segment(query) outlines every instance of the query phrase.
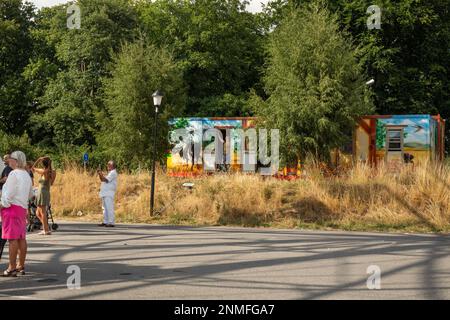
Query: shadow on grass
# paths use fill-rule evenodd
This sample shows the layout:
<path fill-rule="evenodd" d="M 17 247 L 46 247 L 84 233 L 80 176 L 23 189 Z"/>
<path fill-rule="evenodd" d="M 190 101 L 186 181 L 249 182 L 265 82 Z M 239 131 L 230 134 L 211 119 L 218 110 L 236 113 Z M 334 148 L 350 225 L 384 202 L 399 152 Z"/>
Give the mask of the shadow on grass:
<path fill-rule="evenodd" d="M 372 205 L 371 201 L 375 196 L 383 200 L 384 203 L 395 202 L 401 205 L 405 210 L 418 220 L 419 223 L 428 228 L 433 232 L 440 232 L 444 230 L 442 226 L 436 224 L 432 217 L 424 213 L 421 209 L 416 207 L 411 203 L 406 200 L 404 196 L 386 184 L 375 183 L 365 184 L 349 184 L 344 182 L 340 182 L 336 184 L 328 184 L 324 183 L 320 186 L 333 197 L 340 198 L 347 194 L 351 194 L 353 201 L 358 202 L 366 203 L 367 206 Z"/>
<path fill-rule="evenodd" d="M 323 224 L 329 222 L 335 221 L 340 218 L 340 213 L 332 211 L 325 203 L 314 197 L 310 196 L 308 197 L 304 197 L 297 199 L 293 199 L 291 204 L 290 204 L 281 211 L 281 216 L 284 218 L 293 218 L 297 219 L 302 222 L 307 223 L 314 223 Z"/>
<path fill-rule="evenodd" d="M 407 200 L 404 195 L 386 184 L 381 183 L 355 184 L 340 180 L 324 180 L 318 186 L 336 200 L 342 199 L 348 195 L 360 212 L 354 210 L 349 220 L 343 220 L 346 216 L 346 212 L 339 212 L 335 208 L 331 209 L 325 202 L 315 196 L 304 197 L 300 193 L 289 190 L 282 202 L 284 206 L 276 212 L 266 210 L 259 212 L 250 212 L 239 204 L 221 204 L 219 209 L 220 215 L 218 223 L 225 226 L 264 227 L 270 226 L 279 221 L 297 221 L 297 226 L 317 228 L 323 227 L 340 228 L 346 230 L 387 230 L 416 230 L 436 232 L 442 232 L 448 229 L 439 218 L 429 214 L 419 207 Z M 374 221 L 364 218 L 365 214 L 370 210 L 369 206 L 387 204 L 391 202 L 399 204 L 403 209 L 402 211 L 410 214 L 411 218 L 394 222 Z M 423 199 L 420 203 L 426 204 L 429 199 Z M 373 199 L 378 199 L 377 204 L 373 204 Z M 347 212 L 351 208 L 346 208 Z"/>
<path fill-rule="evenodd" d="M 256 212 L 250 213 L 246 210 L 241 209 L 237 208 L 228 208 L 226 209 L 222 209 L 220 216 L 218 220 L 218 224 L 224 226 L 231 226 L 254 227 L 259 227 L 268 226 L 272 222 L 270 217 L 266 216 L 264 213 Z"/>

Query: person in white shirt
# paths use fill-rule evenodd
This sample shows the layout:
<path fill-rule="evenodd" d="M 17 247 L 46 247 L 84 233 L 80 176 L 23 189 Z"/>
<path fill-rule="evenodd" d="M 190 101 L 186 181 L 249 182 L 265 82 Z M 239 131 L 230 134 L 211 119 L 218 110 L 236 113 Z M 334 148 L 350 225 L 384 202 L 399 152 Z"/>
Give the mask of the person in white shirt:
<path fill-rule="evenodd" d="M 9 241 L 9 264 L 8 269 L 3 272 L 3 276 L 10 277 L 14 277 L 18 274 L 25 275 L 25 262 L 27 251 L 26 233 L 28 201 L 33 197 L 31 177 L 25 169 L 26 165 L 26 156 L 22 151 L 17 151 L 12 153 L 9 159 L 9 164 L 13 170 L 8 176 L 8 178 L 3 186 L 0 202 L 0 208 L 2 220 L 2 239 Z M 19 263 L 17 266 L 17 256 L 19 253 Z"/>
<path fill-rule="evenodd" d="M 114 161 L 109 161 L 107 165 L 108 170 L 108 174 L 105 176 L 99 169 L 97 172 L 99 177 L 101 181 L 100 194 L 99 194 L 102 201 L 102 205 L 104 220 L 102 224 L 99 224 L 99 226 L 110 227 L 115 227 L 114 201 L 115 195 L 117 188 L 117 180 L 118 174 L 116 170 L 116 165 Z"/>

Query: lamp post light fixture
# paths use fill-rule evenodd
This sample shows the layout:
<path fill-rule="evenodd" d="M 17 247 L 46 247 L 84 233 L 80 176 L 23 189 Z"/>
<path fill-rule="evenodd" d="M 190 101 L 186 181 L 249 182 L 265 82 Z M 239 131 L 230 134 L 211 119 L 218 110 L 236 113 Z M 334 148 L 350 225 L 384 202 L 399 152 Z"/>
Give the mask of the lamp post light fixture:
<path fill-rule="evenodd" d="M 375 80 L 373 79 L 372 79 L 368 81 L 367 80 L 366 85 L 370 86 L 374 84 L 375 84 Z"/>
<path fill-rule="evenodd" d="M 153 99 L 153 103 L 155 107 L 154 120 L 154 150 L 152 160 L 152 167 L 151 190 L 151 196 L 150 211 L 150 215 L 153 215 L 154 211 L 154 205 L 155 183 L 155 166 L 157 150 L 157 131 L 158 117 L 159 109 L 161 105 L 163 97 L 163 94 L 158 90 L 152 95 Z"/>

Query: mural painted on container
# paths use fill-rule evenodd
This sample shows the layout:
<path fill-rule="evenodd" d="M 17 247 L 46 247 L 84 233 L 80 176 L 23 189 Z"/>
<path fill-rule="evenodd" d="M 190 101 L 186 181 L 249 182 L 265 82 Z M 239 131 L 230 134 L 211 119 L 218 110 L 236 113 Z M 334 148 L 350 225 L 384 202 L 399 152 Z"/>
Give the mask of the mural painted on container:
<path fill-rule="evenodd" d="M 416 162 L 430 159 L 432 149 L 431 138 L 431 124 L 434 120 L 428 115 L 420 115 L 416 116 L 392 116 L 391 118 L 377 119 L 377 136 L 376 141 L 377 157 L 388 161 L 411 162 Z"/>
<path fill-rule="evenodd" d="M 372 165 L 376 165 L 383 162 L 390 164 L 416 163 L 428 161 L 441 161 L 444 159 L 445 141 L 445 120 L 439 115 L 434 116 L 428 115 L 372 115 L 362 117 L 358 120 L 358 124 L 354 131 L 353 148 L 353 156 L 356 161 L 366 162 Z"/>
<path fill-rule="evenodd" d="M 404 147 L 413 150 L 430 150 L 431 147 L 430 142 L 430 124 L 431 116 L 412 116 L 408 117 L 402 116 L 393 116 L 392 118 L 382 119 L 378 119 L 377 124 L 377 149 L 385 149 L 386 145 L 386 126 L 405 126 L 404 133 Z"/>
<path fill-rule="evenodd" d="M 175 152 L 169 152 L 167 160 L 167 166 L 169 174 L 176 174 L 186 172 L 190 172 L 195 174 L 203 171 L 203 157 L 202 150 L 214 140 L 212 137 L 209 141 L 203 141 L 203 135 L 206 130 L 214 128 L 220 130 L 223 136 L 222 143 L 226 144 L 228 140 L 227 136 L 227 129 L 244 129 L 254 127 L 254 118 L 232 118 L 228 119 L 224 118 L 177 118 L 169 120 L 169 125 L 171 128 L 169 135 L 169 140 Z M 240 169 L 240 165 L 237 164 L 237 154 L 241 147 L 241 142 L 237 131 L 229 130 L 228 131 L 233 142 L 234 149 L 231 155 L 231 165 L 224 164 L 223 171 L 236 171 Z M 185 141 L 180 141 L 175 135 L 175 129 L 182 129 L 186 129 L 189 134 Z M 229 148 L 224 144 L 224 152 Z M 197 148 L 194 145 L 201 146 Z"/>

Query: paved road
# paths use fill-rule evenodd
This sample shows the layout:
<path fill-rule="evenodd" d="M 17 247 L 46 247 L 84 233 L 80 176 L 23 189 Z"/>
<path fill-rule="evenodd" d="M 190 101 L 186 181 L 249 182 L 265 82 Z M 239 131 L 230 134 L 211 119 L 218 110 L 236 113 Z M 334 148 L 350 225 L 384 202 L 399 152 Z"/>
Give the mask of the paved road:
<path fill-rule="evenodd" d="M 33 234 L 29 236 L 28 275 L 20 278 L 0 278 L 0 299 L 450 299 L 450 237 L 431 235 L 401 235 L 335 232 L 325 232 L 231 228 L 202 228 L 132 225 L 125 225 L 112 229 L 99 228 L 90 224 L 76 223 L 62 223 L 61 230 L 49 237 Z M 81 270 L 81 290 L 67 290 L 67 268 L 71 265 L 78 265 Z M 372 264 L 381 268 L 381 290 L 367 290 L 367 269 Z M 4 255 L 1 265 L 5 269 L 6 260 Z"/>

